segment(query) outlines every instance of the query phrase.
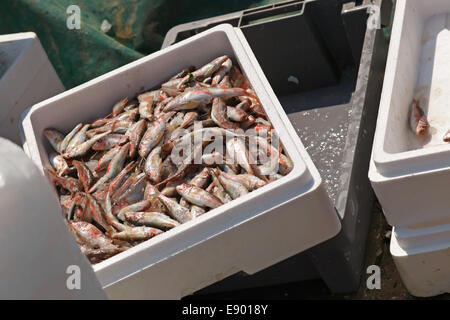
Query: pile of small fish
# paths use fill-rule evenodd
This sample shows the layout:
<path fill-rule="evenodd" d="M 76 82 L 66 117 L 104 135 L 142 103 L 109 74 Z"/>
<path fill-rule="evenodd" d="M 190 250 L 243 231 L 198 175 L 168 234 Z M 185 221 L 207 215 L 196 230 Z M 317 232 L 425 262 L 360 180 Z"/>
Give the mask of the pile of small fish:
<path fill-rule="evenodd" d="M 186 222 L 286 175 L 293 169 L 293 165 L 280 143 L 276 143 L 276 133 L 247 79 L 227 55 L 212 61 L 199 69 L 192 67 L 186 68 L 163 84 L 158 89 L 142 93 L 132 100 L 125 98 L 114 105 L 111 114 L 86 124 L 79 123 L 67 136 L 52 128 L 46 129 L 44 134 L 54 150 L 49 153 L 50 166 L 44 168 L 50 181 L 55 185 L 68 226 L 84 253 L 92 263 L 98 263 L 139 243 Z M 265 152 L 273 161 L 268 161 L 264 156 Z M 223 147 L 225 152 L 218 152 Z M 194 142 L 200 136 L 200 141 Z"/>

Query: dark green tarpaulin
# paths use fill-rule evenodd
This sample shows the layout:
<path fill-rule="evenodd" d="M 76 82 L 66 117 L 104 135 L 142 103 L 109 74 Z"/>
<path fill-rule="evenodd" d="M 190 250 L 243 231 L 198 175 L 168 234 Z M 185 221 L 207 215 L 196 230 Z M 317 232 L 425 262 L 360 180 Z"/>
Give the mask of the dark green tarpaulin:
<path fill-rule="evenodd" d="M 0 5 L 0 34 L 32 31 L 37 34 L 53 65 L 67 89 L 71 88 L 98 76 L 146 55 L 160 49 L 166 32 L 173 26 L 183 23 L 280 1 L 274 0 L 1 0 Z M 80 8 L 81 28 L 69 30 L 66 23 L 68 18 L 72 16 L 72 12 L 67 13 L 67 8 L 71 5 L 76 5 Z M 106 19 L 112 26 L 111 30 L 105 33 L 100 29 L 102 22 Z"/>

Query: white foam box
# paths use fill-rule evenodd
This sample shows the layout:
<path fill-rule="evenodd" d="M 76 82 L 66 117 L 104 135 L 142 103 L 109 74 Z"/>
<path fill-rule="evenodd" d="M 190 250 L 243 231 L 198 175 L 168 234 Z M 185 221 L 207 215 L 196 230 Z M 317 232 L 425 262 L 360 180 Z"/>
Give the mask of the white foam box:
<path fill-rule="evenodd" d="M 390 247 L 390 251 L 404 285 L 411 294 L 418 297 L 429 297 L 450 292 L 450 224 L 416 229 L 401 227 L 393 229 Z"/>
<path fill-rule="evenodd" d="M 65 89 L 52 66 L 35 33 L 31 32 L 12 34 L 0 35 L 0 95 L 1 99 L 0 116 L 0 136 L 8 139 L 17 144 L 21 144 L 21 139 L 19 131 L 19 126 L 21 122 L 21 115 L 24 110 L 37 103 L 64 91 Z"/>
<path fill-rule="evenodd" d="M 450 223 L 450 197 L 448 191 L 450 187 L 450 144 L 443 142 L 443 136 L 450 127 L 450 0 L 398 0 L 396 8 L 383 87 L 369 173 L 370 180 L 389 224 L 396 226 L 422 227 L 429 224 Z M 415 136 L 409 126 L 409 117 L 413 98 L 418 99 L 427 115 L 430 126 L 428 134 L 423 138 Z"/>
<path fill-rule="evenodd" d="M 43 130 L 51 126 L 66 132 L 80 122 L 85 122 L 109 114 L 113 104 L 125 96 L 131 97 L 143 89 L 157 86 L 180 70 L 190 65 L 200 66 L 221 55 L 228 54 L 248 78 L 294 164 L 294 169 L 290 174 L 251 193 L 213 210 L 202 216 L 140 244 L 92 267 L 109 298 L 129 298 L 178 299 L 235 273 L 241 271 L 252 274 L 335 236 L 340 230 L 340 222 L 325 190 L 322 180 L 270 86 L 241 31 L 227 24 L 216 27 L 115 70 L 80 86 L 33 106 L 23 121 L 23 126 L 29 155 L 40 168 L 48 163 L 47 154 L 50 148 L 43 135 Z"/>

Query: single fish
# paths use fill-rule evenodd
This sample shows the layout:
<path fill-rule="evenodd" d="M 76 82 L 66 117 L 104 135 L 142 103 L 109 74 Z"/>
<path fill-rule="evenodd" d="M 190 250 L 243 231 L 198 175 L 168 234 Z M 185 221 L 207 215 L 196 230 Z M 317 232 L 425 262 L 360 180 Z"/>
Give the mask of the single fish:
<path fill-rule="evenodd" d="M 189 181 L 189 184 L 204 189 L 208 184 L 210 179 L 209 170 L 208 168 L 204 168 L 204 169 Z"/>
<path fill-rule="evenodd" d="M 178 194 L 176 190 L 176 186 L 174 185 L 164 187 L 161 191 L 161 194 L 168 197 L 176 197 Z"/>
<path fill-rule="evenodd" d="M 93 220 L 91 213 L 88 207 L 89 203 L 85 193 L 81 192 L 79 192 L 73 196 L 71 205 L 67 216 L 69 221 L 73 218 L 74 221 L 83 221 L 91 223 Z"/>
<path fill-rule="evenodd" d="M 179 194 L 188 201 L 193 204 L 202 207 L 216 208 L 222 205 L 222 201 L 218 198 L 202 189 L 195 186 L 183 183 L 177 186 L 176 189 Z"/>
<path fill-rule="evenodd" d="M 141 117 L 142 118 L 150 120 L 153 118 L 153 102 L 146 101 L 142 101 L 139 105 L 139 113 Z"/>
<path fill-rule="evenodd" d="M 253 175 L 249 174 L 241 174 L 237 175 L 225 173 L 226 172 L 221 172 L 220 174 L 226 178 L 240 183 L 246 187 L 249 191 L 252 191 L 261 187 L 267 184 L 265 181 Z"/>
<path fill-rule="evenodd" d="M 206 213 L 206 210 L 203 208 L 195 205 L 191 205 L 190 208 L 191 213 L 195 218 Z"/>
<path fill-rule="evenodd" d="M 224 156 L 222 153 L 218 152 L 213 152 L 211 153 L 203 154 L 201 158 L 201 164 L 210 166 L 213 165 L 219 165 L 224 163 Z"/>
<path fill-rule="evenodd" d="M 250 84 L 246 78 L 236 66 L 233 66 L 231 71 L 230 72 L 230 79 L 233 86 L 233 87 L 237 87 L 241 88 L 245 90 L 249 88 L 250 88 Z"/>
<path fill-rule="evenodd" d="M 116 189 L 120 186 L 126 177 L 137 164 L 135 161 L 130 161 L 132 162 L 128 163 L 126 167 L 122 169 L 122 171 L 113 179 L 111 181 L 108 187 L 108 192 L 112 195 Z"/>
<path fill-rule="evenodd" d="M 93 137 L 101 133 L 107 132 L 112 133 L 116 133 L 123 134 L 127 132 L 130 127 L 134 124 L 134 122 L 129 120 L 122 120 L 118 121 L 114 120 L 109 122 L 105 125 L 104 126 L 93 129 L 88 130 L 87 133 L 88 137 Z"/>
<path fill-rule="evenodd" d="M 254 174 L 254 172 L 250 162 L 249 153 L 247 148 L 243 139 L 235 138 L 227 140 L 226 145 L 227 149 L 227 153 L 231 159 L 233 159 L 243 168 L 250 174 Z"/>
<path fill-rule="evenodd" d="M 245 187 L 245 186 L 238 182 L 226 178 L 222 175 L 218 173 L 218 178 L 223 187 L 224 187 L 228 194 L 230 194 L 233 199 L 236 199 L 244 195 L 249 193 L 249 192 Z"/>
<path fill-rule="evenodd" d="M 103 155 L 97 162 L 97 164 L 94 169 L 94 172 L 100 172 L 106 169 L 108 166 L 113 157 L 117 154 L 121 147 L 122 146 L 117 146 L 103 154 Z"/>
<path fill-rule="evenodd" d="M 281 153 L 279 155 L 279 173 L 283 175 L 284 176 L 290 173 L 293 169 L 293 164 L 290 158 L 287 156 Z"/>
<path fill-rule="evenodd" d="M 166 125 L 166 121 L 170 119 L 174 112 L 170 113 L 166 113 L 150 124 L 147 130 L 143 136 L 140 142 L 139 147 L 139 155 L 144 159 L 150 151 L 157 145 L 158 145 L 162 138 L 163 138 Z"/>
<path fill-rule="evenodd" d="M 166 215 L 162 213 L 158 212 L 127 212 L 123 215 L 127 221 L 137 225 L 142 225 L 167 230 L 165 229 L 170 229 L 180 225 L 180 223 L 172 219 Z"/>
<path fill-rule="evenodd" d="M 94 180 L 94 176 L 90 170 L 84 163 L 79 161 L 73 160 L 72 162 L 76 169 L 79 180 L 82 182 L 84 190 L 87 192 L 92 184 Z"/>
<path fill-rule="evenodd" d="M 113 234 L 111 238 L 116 239 L 128 241 L 134 241 L 147 240 L 159 234 L 163 233 L 164 232 L 160 230 L 155 228 L 143 226 L 139 227 L 135 227 L 116 233 Z"/>
<path fill-rule="evenodd" d="M 147 127 L 147 122 L 145 119 L 141 119 L 130 127 L 128 131 L 124 134 L 129 138 L 130 144 L 130 148 L 129 155 L 132 159 L 136 155 L 141 139 L 145 132 Z"/>
<path fill-rule="evenodd" d="M 130 227 L 123 224 L 113 215 L 112 210 L 112 206 L 111 199 L 109 191 L 106 196 L 105 203 L 105 218 L 108 223 L 115 228 L 120 231 L 124 231 L 130 228 Z"/>
<path fill-rule="evenodd" d="M 127 206 L 121 209 L 117 215 L 117 216 L 121 221 L 125 221 L 125 213 L 130 212 L 138 212 L 145 211 L 149 208 L 151 204 L 150 200 L 143 200 L 138 202 Z"/>
<path fill-rule="evenodd" d="M 233 200 L 233 199 L 225 190 L 222 186 L 223 185 L 217 186 L 214 185 L 216 184 L 213 184 L 214 186 L 210 192 L 218 198 L 224 203 L 227 203 Z"/>
<path fill-rule="evenodd" d="M 109 150 L 119 145 L 123 145 L 124 143 L 128 142 L 129 137 L 125 135 L 119 134 L 110 134 L 100 139 L 92 146 L 92 150 L 99 151 L 104 151 Z"/>
<path fill-rule="evenodd" d="M 110 162 L 107 170 L 106 174 L 99 179 L 89 191 L 90 194 L 95 191 L 102 185 L 106 183 L 110 180 L 117 176 L 123 168 L 123 167 L 131 144 L 127 143 L 119 149 L 119 150 L 114 156 Z"/>
<path fill-rule="evenodd" d="M 196 112 L 186 112 L 186 114 L 184 116 L 183 121 L 180 126 L 182 128 L 186 128 L 194 123 L 198 118 L 198 113 Z"/>
<path fill-rule="evenodd" d="M 280 160 L 280 154 L 279 150 L 266 139 L 261 136 L 249 136 L 249 142 L 251 146 L 257 146 L 261 152 L 265 155 L 264 158 L 260 158 L 261 165 L 257 165 L 256 163 L 253 163 L 252 166 L 256 175 L 267 182 L 266 175 L 272 175 L 278 172 L 279 168 L 279 163 L 283 161 L 291 161 L 287 159 Z M 286 170 L 290 170 L 288 168 L 290 164 L 286 162 Z"/>
<path fill-rule="evenodd" d="M 144 170 L 147 175 L 152 183 L 156 183 L 160 182 L 161 178 L 162 161 L 161 154 L 161 150 L 162 150 L 160 146 L 158 146 L 151 151 L 145 163 Z"/>
<path fill-rule="evenodd" d="M 418 100 L 414 99 L 412 103 L 411 109 L 410 124 L 411 128 L 415 135 L 416 135 L 420 136 L 425 134 L 429 126 L 427 119 L 423 110 L 420 106 Z"/>
<path fill-rule="evenodd" d="M 60 147 L 61 142 L 64 140 L 64 136 L 62 133 L 55 129 L 50 129 L 52 128 L 44 130 L 44 134 L 47 139 L 52 147 L 53 147 L 53 149 L 59 153 L 62 153 Z"/>
<path fill-rule="evenodd" d="M 82 189 L 83 187 L 81 182 L 77 179 L 70 177 L 60 177 L 58 176 L 53 168 L 45 167 L 44 170 L 47 174 L 49 178 L 49 180 L 67 190 L 72 193 L 76 193 L 83 190 Z"/>
<path fill-rule="evenodd" d="M 71 140 L 80 130 L 83 126 L 82 122 L 72 129 L 72 130 L 69 134 L 68 133 L 60 144 L 59 147 L 61 153 L 65 153 L 67 150 L 67 148 Z"/>
<path fill-rule="evenodd" d="M 89 124 L 86 124 L 75 134 L 68 145 L 66 149 L 67 151 L 71 150 L 77 146 L 85 142 L 86 140 L 87 135 L 86 133 L 90 126 Z"/>
<path fill-rule="evenodd" d="M 64 158 L 69 159 L 85 155 L 97 141 L 101 139 L 111 133 L 112 132 L 108 131 L 107 132 L 100 134 L 97 135 L 85 142 L 75 147 L 71 150 L 63 154 Z"/>
<path fill-rule="evenodd" d="M 450 130 L 448 130 L 444 136 L 443 139 L 444 142 L 450 142 Z"/>
<path fill-rule="evenodd" d="M 240 122 L 247 121 L 250 119 L 252 119 L 250 115 L 246 112 L 236 107 L 227 106 L 227 109 L 226 114 L 228 118 L 229 119 L 236 122 Z"/>
<path fill-rule="evenodd" d="M 161 88 L 164 92 L 170 96 L 176 96 L 180 94 L 185 88 L 185 83 L 186 81 L 182 78 L 174 78 L 176 79 L 171 79 L 168 81 L 162 84 Z"/>
<path fill-rule="evenodd" d="M 67 174 L 70 169 L 70 168 L 66 160 L 60 155 L 55 152 L 51 151 L 49 155 L 49 161 L 53 168 L 55 169 L 58 176 L 63 176 Z"/>
<path fill-rule="evenodd" d="M 158 192 L 158 197 L 161 201 L 166 207 L 171 217 L 181 223 L 184 223 L 193 219 L 194 218 L 191 213 L 190 210 L 185 207 L 182 206 L 175 201 L 159 193 Z"/>
<path fill-rule="evenodd" d="M 116 231 L 107 223 L 107 222 L 104 218 L 104 212 L 102 208 L 97 201 L 92 195 L 86 193 L 86 196 L 88 204 L 87 204 L 93 220 L 96 222 L 105 229 L 107 233 L 111 233 Z"/>
<path fill-rule="evenodd" d="M 224 102 L 223 99 L 219 98 L 214 98 L 212 104 L 211 116 L 214 122 L 220 127 L 228 129 L 232 129 L 235 130 L 239 128 L 238 124 L 230 121 L 227 116 L 227 107 Z"/>
<path fill-rule="evenodd" d="M 139 110 L 137 109 L 133 109 L 129 110 L 120 114 L 114 118 L 111 119 L 111 121 L 127 121 L 134 122 L 136 118 L 139 113 Z"/>
<path fill-rule="evenodd" d="M 94 264 L 101 261 L 109 258 L 126 250 L 126 248 L 116 247 L 118 246 L 113 246 L 98 248 L 90 248 L 83 245 L 81 245 L 81 250 L 84 255 L 90 260 L 90 262 Z"/>
<path fill-rule="evenodd" d="M 212 79 L 212 85 L 214 86 L 220 83 L 224 77 L 228 74 L 231 69 L 233 65 L 231 59 L 226 59 L 221 65 Z"/>
<path fill-rule="evenodd" d="M 118 197 L 117 202 L 117 203 L 126 204 L 130 204 L 138 202 L 142 199 L 143 199 L 145 189 L 147 178 L 145 173 L 139 171 L 139 173 L 136 177 L 135 181 L 130 185 L 122 195 Z"/>
<path fill-rule="evenodd" d="M 152 90 L 154 91 L 150 91 L 140 94 L 139 94 L 137 98 L 140 103 L 145 101 L 150 103 L 152 104 L 163 101 L 164 100 L 168 97 L 162 90 Z"/>
<path fill-rule="evenodd" d="M 191 90 L 188 90 L 183 93 L 179 95 L 170 102 L 163 108 L 164 112 L 174 111 L 189 110 L 194 109 L 198 107 L 202 104 L 206 104 L 210 103 L 215 98 L 231 98 L 231 97 L 247 95 L 248 94 L 245 90 L 238 88 L 223 89 L 221 88 L 206 88 L 202 87 Z"/>
<path fill-rule="evenodd" d="M 112 113 L 114 117 L 115 117 L 123 111 L 128 101 L 128 98 L 126 97 L 115 104 L 112 109 Z"/>
<path fill-rule="evenodd" d="M 211 169 L 208 169 L 211 177 L 212 177 L 213 183 L 208 188 L 212 189 L 206 191 L 211 192 L 224 203 L 228 203 L 232 200 L 231 196 L 227 193 L 219 180 L 215 170 Z"/>
<path fill-rule="evenodd" d="M 224 55 L 215 59 L 207 64 L 196 70 L 191 73 L 188 73 L 182 80 L 178 86 L 179 87 L 193 80 L 201 81 L 211 76 L 220 68 L 222 64 L 228 60 L 230 60 L 228 56 Z"/>
<path fill-rule="evenodd" d="M 81 239 L 90 246 L 94 248 L 100 248 L 114 246 L 112 240 L 108 238 L 97 228 L 93 225 L 89 223 L 83 221 L 73 222 L 69 221 L 67 223 L 70 229 Z"/>
<path fill-rule="evenodd" d="M 161 165 L 161 178 L 162 180 L 166 179 L 176 173 L 177 169 L 177 166 L 173 163 L 170 156 L 167 156 L 164 160 Z"/>
<path fill-rule="evenodd" d="M 230 78 L 228 75 L 225 75 L 222 80 L 221 80 L 217 86 L 219 88 L 225 89 L 229 89 L 233 87 L 231 83 Z"/>

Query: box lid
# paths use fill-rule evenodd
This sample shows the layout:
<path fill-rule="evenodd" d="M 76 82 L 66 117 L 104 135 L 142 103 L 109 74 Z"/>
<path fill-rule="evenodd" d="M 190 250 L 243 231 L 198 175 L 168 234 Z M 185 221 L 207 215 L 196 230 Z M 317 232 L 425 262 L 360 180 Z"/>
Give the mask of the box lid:
<path fill-rule="evenodd" d="M 47 182 L 45 177 L 19 147 L 8 140 L 0 138 L 0 213 L 1 217 L 0 232 L 0 254 L 1 258 L 0 269 L 0 299 L 102 299 L 106 298 L 89 262 L 80 251 L 78 245 L 65 225 L 55 192 Z"/>
<path fill-rule="evenodd" d="M 49 60 L 35 33 L 31 32 L 12 34 L 0 35 L 0 97 L 2 97 L 2 102 L 0 108 L 0 136 L 8 139 L 17 144 L 21 144 L 21 138 L 19 130 L 19 125 L 21 121 L 21 115 L 24 110 L 32 105 L 59 93 L 63 92 L 65 89 Z"/>

